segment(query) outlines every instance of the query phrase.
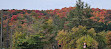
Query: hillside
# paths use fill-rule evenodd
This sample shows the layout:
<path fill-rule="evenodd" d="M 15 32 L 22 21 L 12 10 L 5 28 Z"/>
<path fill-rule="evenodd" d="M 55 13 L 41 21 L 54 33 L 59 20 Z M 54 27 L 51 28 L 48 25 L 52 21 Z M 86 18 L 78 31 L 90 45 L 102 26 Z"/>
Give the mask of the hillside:
<path fill-rule="evenodd" d="M 14 49 L 22 49 L 20 48 L 27 49 L 37 49 L 35 48 L 42 49 L 48 49 L 54 47 L 62 49 L 69 48 L 73 49 L 76 48 L 81 49 L 83 45 L 83 43 L 87 43 L 88 48 L 91 49 L 101 49 L 105 47 L 106 49 L 107 45 L 106 47 L 107 44 L 110 48 L 111 43 L 110 39 L 111 29 L 111 10 L 102 9 L 96 8 L 90 8 L 86 6 L 84 8 L 80 6 L 84 6 L 82 4 L 78 3 L 78 6 L 74 7 L 70 7 L 66 8 L 66 7 L 61 9 L 49 10 L 25 10 L 27 9 L 19 10 L 14 9 L 10 10 L 0 10 L 1 16 L 3 16 L 3 47 L 9 48 L 10 47 Z M 0 26 L 1 24 L 1 17 L 0 19 Z M 89 41 L 91 42 L 86 42 Z"/>

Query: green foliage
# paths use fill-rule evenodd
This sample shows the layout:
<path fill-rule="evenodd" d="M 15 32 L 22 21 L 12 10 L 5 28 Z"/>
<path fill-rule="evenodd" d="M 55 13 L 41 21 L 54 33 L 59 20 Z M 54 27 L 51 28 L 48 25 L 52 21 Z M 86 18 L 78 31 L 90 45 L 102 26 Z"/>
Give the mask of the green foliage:
<path fill-rule="evenodd" d="M 98 42 L 88 35 L 84 36 L 80 38 L 76 41 L 77 45 L 77 49 L 83 49 L 84 43 L 88 44 L 87 45 L 86 49 L 98 49 Z"/>
<path fill-rule="evenodd" d="M 106 33 L 107 32 L 103 31 L 99 33 L 97 33 L 95 37 L 96 41 L 98 41 L 98 48 L 101 49 L 102 49 L 106 47 L 106 41 L 107 41 L 106 37 Z"/>
<path fill-rule="evenodd" d="M 110 48 L 111 48 L 111 31 L 109 31 L 106 36 L 107 40 L 107 47 Z"/>
<path fill-rule="evenodd" d="M 82 1 L 80 0 L 78 2 L 77 0 L 76 6 L 77 7 L 73 10 L 69 12 L 68 17 L 69 20 L 74 22 L 77 22 L 78 25 L 82 25 L 82 23 L 79 23 L 84 20 L 84 21 L 89 19 L 86 19 L 92 16 L 91 15 L 91 11 L 90 6 L 86 5 L 88 4 L 84 5 L 84 2 L 80 2 Z M 69 18 L 70 18 L 71 19 L 69 19 Z"/>
<path fill-rule="evenodd" d="M 20 43 L 14 43 L 17 45 L 13 46 L 14 47 L 20 49 L 20 48 L 23 49 L 35 49 L 39 48 L 37 49 L 48 48 L 46 49 L 51 48 L 52 45 L 56 45 L 57 44 L 53 42 L 55 42 L 55 36 L 56 30 L 55 32 L 56 28 L 55 30 L 56 26 L 53 25 L 53 19 L 51 18 L 47 19 L 49 20 L 41 19 L 36 19 L 38 20 L 34 19 L 35 20 L 37 21 L 34 21 L 34 23 L 28 26 L 30 26 L 30 31 L 31 33 L 26 32 L 24 36 L 22 36 L 23 33 L 24 34 L 23 32 L 22 34 L 21 32 L 21 36 L 16 36 L 19 34 L 17 33 L 16 33 L 13 35 L 17 37 L 17 38 L 14 37 L 13 41 L 17 40 L 15 41 Z M 23 37 L 24 37 L 25 38 L 20 38 Z"/>
<path fill-rule="evenodd" d="M 77 0 L 76 7 L 76 8 L 69 12 L 67 20 L 69 21 L 69 25 L 66 26 L 70 27 L 70 29 L 76 26 L 83 25 L 81 26 L 86 26 L 87 29 L 93 28 L 97 31 L 95 32 L 100 32 L 104 30 L 106 28 L 103 27 L 105 24 L 94 21 L 90 19 L 89 18 L 94 15 L 90 14 L 93 12 L 90 8 L 91 7 L 87 5 L 89 4 L 83 4 L 85 3 L 80 0 L 78 2 Z M 102 29 L 101 30 L 101 28 L 102 28 Z"/>
<path fill-rule="evenodd" d="M 30 35 L 28 38 L 28 36 L 23 39 L 19 39 L 20 44 L 19 42 L 18 47 L 21 47 L 23 49 L 42 49 L 44 44 L 46 41 L 42 41 L 44 37 L 43 34 L 42 34 L 38 33 L 40 34 Z"/>
<path fill-rule="evenodd" d="M 110 30 L 111 26 L 110 21 L 108 22 L 105 19 L 105 23 L 94 21 L 90 19 L 88 19 L 92 16 L 96 16 L 91 14 L 93 13 L 93 12 L 88 5 L 89 4 L 83 4 L 85 3 L 80 0 L 78 0 L 75 8 L 64 8 L 60 10 L 59 9 L 51 10 L 40 10 L 42 11 L 36 10 L 10 10 L 8 11 L 12 13 L 11 14 L 5 13 L 4 17 L 3 15 L 4 21 L 3 30 L 4 38 L 6 38 L 9 36 L 6 37 L 6 33 L 8 35 L 8 33 L 11 34 L 7 31 L 11 29 L 12 29 L 13 34 L 13 38 L 12 45 L 13 43 L 12 49 L 44 49 L 54 49 L 55 46 L 57 46 L 57 40 L 59 45 L 60 44 L 61 44 L 63 49 L 73 49 L 77 48 L 78 49 L 82 49 L 83 47 L 83 43 L 87 43 L 87 49 L 110 49 L 111 45 L 111 38 L 110 40 L 111 35 L 110 35 L 111 33 L 107 33 L 107 34 L 104 32 Z M 7 39 L 4 39 L 4 43 L 6 43 Z M 15 15 L 17 17 L 11 17 Z M 8 18 L 10 15 L 10 19 Z M 14 21 L 10 21 L 11 19 Z M 99 10 L 96 11 L 99 12 Z M 93 14 L 98 14 L 96 13 L 95 13 Z M 15 19 L 12 18 L 17 18 Z M 104 13 L 103 15 L 105 15 Z M 103 16 L 102 18 L 104 18 Z M 0 24 L 1 26 L 1 22 Z M 8 24 L 9 22 L 9 26 Z M 106 23 L 110 23 L 108 24 Z M 105 31 L 103 31 L 104 29 Z M 55 38 L 56 36 L 56 40 Z M 55 49 L 57 49 L 56 47 Z M 99 17 L 98 18 L 99 20 Z"/>
<path fill-rule="evenodd" d="M 67 18 L 54 17 L 53 20 L 54 25 L 58 28 L 55 29 L 60 30 L 64 29 L 64 24 Z"/>
<path fill-rule="evenodd" d="M 99 36 L 97 36 L 98 34 L 95 32 L 94 28 L 91 28 L 91 29 L 86 29 L 86 27 L 83 27 L 83 26 L 74 27 L 74 28 L 72 28 L 73 29 L 68 31 L 67 30 L 61 30 L 61 31 L 59 31 L 59 33 L 57 34 L 56 40 L 58 40 L 59 41 L 59 44 L 62 44 L 63 45 L 63 49 L 68 49 L 68 48 L 70 49 L 70 48 L 78 48 L 78 49 L 83 47 L 81 47 L 82 45 L 81 44 L 83 44 L 83 42 L 86 42 L 88 44 L 88 47 L 87 48 L 95 48 L 96 49 L 98 48 L 98 45 L 99 47 L 105 47 L 105 45 L 106 43 L 105 43 L 106 41 L 105 42 L 106 38 L 104 37 L 104 34 L 103 34 L 104 32 L 101 33 Z M 99 40 L 101 40 L 99 41 Z M 92 43 L 94 43 L 92 44 Z M 95 45 L 95 44 L 97 44 Z M 80 42 L 80 43 L 79 42 Z M 79 45 L 78 45 L 79 44 Z M 92 45 L 91 45 L 92 44 Z M 94 44 L 94 45 L 93 44 Z M 99 45 L 100 45 L 100 46 Z"/>
<path fill-rule="evenodd" d="M 19 32 L 15 32 L 13 36 L 13 44 L 12 48 L 15 49 L 20 49 L 20 47 L 18 47 L 19 42 L 20 43 L 19 39 L 24 39 L 26 35 L 26 33 Z"/>

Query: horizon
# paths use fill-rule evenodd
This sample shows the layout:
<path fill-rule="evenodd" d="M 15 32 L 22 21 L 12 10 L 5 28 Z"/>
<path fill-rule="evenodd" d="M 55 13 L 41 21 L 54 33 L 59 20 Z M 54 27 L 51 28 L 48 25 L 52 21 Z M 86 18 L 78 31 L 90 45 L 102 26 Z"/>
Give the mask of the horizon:
<path fill-rule="evenodd" d="M 37 9 L 0 9 L 1 10 L 39 10 Z M 47 10 L 56 10 L 54 9 L 44 9 Z M 71 8 L 69 7 L 62 7 L 65 8 Z M 105 9 L 107 10 L 111 10 L 111 9 Z M 60 11 L 62 9 L 61 7 Z M 97 9 L 97 8 L 95 8 L 93 9 Z M 101 8 L 98 8 L 98 10 L 99 9 Z M 92 9 L 91 7 L 90 9 Z M 39 11 L 41 11 L 40 9 Z"/>
<path fill-rule="evenodd" d="M 1 1 L 0 5 L 0 7 L 1 5 L 0 10 L 5 9 L 10 9 L 8 10 L 14 9 L 21 10 L 25 9 L 30 10 L 50 10 L 61 9 L 65 7 L 67 8 L 71 7 L 75 7 L 76 1 L 78 0 L 55 0 L 57 1 L 53 0 L 44 0 L 46 1 L 42 0 L 15 0 L 17 1 L 13 0 L 8 1 L 6 0 L 0 0 Z M 95 8 L 104 9 L 111 10 L 110 3 L 111 5 L 110 1 L 111 3 L 111 0 L 100 0 L 102 1 L 96 0 L 82 0 L 83 2 L 88 3 L 89 6 L 90 4 L 91 8 Z M 100 4 L 100 2 L 101 2 L 101 3 Z M 7 4 L 4 4 L 5 3 Z M 42 4 L 43 3 L 45 4 Z"/>

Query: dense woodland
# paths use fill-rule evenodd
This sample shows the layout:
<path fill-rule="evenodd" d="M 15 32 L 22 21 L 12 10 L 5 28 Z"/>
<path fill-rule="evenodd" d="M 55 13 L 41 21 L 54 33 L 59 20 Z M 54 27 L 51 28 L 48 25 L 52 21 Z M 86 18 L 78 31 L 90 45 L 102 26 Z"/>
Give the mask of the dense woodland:
<path fill-rule="evenodd" d="M 66 8 L 66 7 L 61 9 L 49 10 L 25 10 L 27 9 L 19 10 L 14 9 L 10 10 L 0 10 L 1 15 L 0 17 L 3 16 L 3 47 L 9 49 L 83 49 L 84 43 L 87 45 L 85 49 L 111 49 L 111 10 L 102 9 L 96 8 L 89 8 L 91 7 L 87 4 L 86 4 L 80 0 L 78 0 L 75 6 L 76 7 L 70 7 Z M 0 20 L 1 21 L 1 17 Z M 1 22 L 0 23 L 1 26 Z"/>

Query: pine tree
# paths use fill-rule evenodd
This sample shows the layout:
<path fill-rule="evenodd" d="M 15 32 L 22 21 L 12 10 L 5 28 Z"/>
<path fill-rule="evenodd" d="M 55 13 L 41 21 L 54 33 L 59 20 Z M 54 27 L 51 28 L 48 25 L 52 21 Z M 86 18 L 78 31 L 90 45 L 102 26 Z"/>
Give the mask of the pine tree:
<path fill-rule="evenodd" d="M 78 0 L 76 3 L 76 8 L 69 12 L 68 16 L 67 21 L 69 21 L 68 25 L 67 25 L 70 29 L 75 26 L 80 26 L 78 25 L 86 26 L 87 29 L 93 28 L 97 28 L 95 29 L 96 31 L 97 32 L 103 31 L 104 28 L 103 25 L 105 24 L 97 22 L 90 19 L 89 18 L 94 15 L 90 14 L 93 12 L 88 4 L 86 4 L 80 0 Z M 103 29 L 101 29 L 102 27 Z M 99 29 L 100 29 L 100 30 L 99 31 Z"/>

